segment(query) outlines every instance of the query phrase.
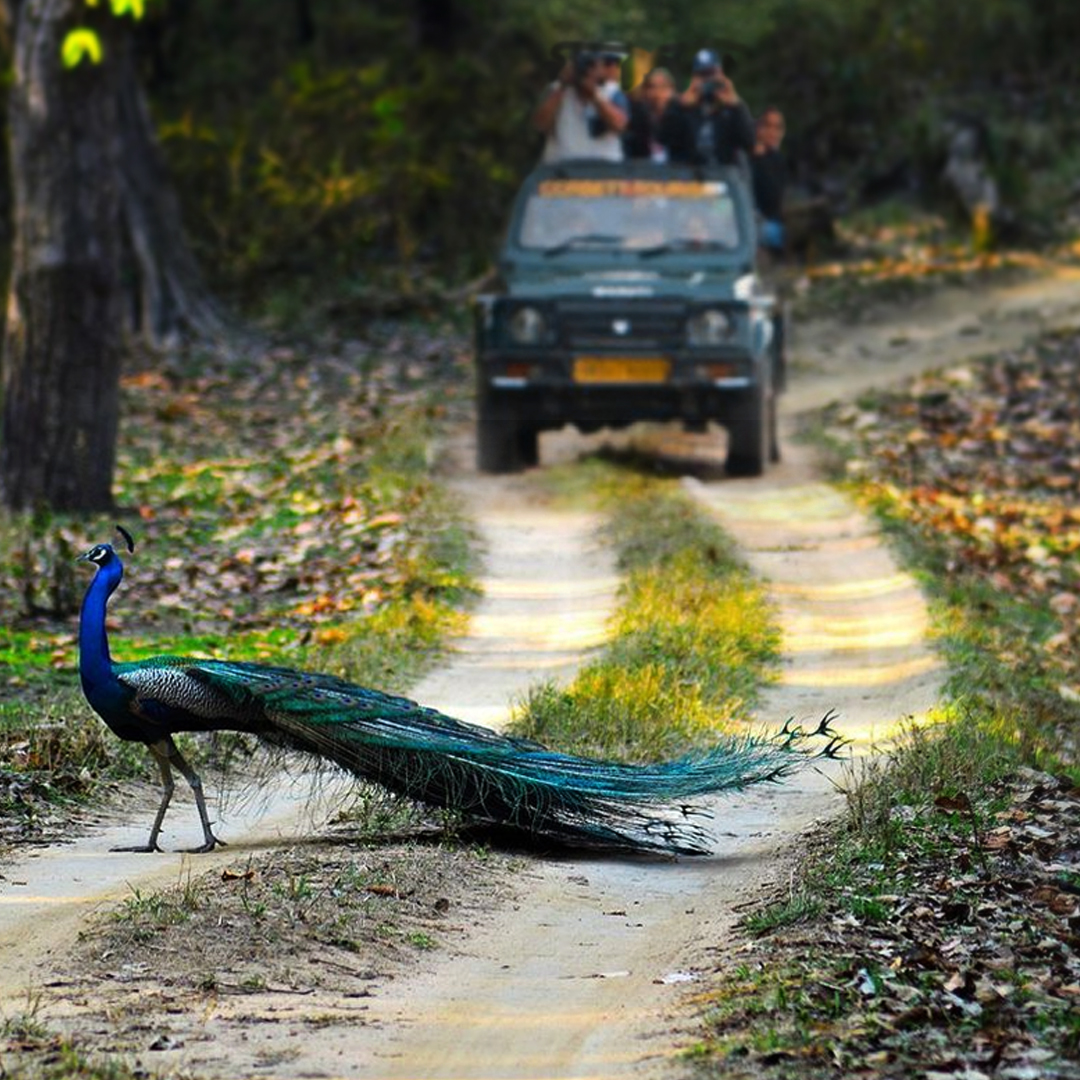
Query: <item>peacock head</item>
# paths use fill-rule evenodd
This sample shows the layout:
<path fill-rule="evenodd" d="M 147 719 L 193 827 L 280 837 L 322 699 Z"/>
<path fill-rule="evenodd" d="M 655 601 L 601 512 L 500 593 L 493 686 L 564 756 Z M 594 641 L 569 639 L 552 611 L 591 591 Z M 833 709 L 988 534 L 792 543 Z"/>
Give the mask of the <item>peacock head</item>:
<path fill-rule="evenodd" d="M 104 567 L 117 558 L 115 550 L 108 544 L 98 544 L 93 547 L 78 557 L 77 561 L 84 561 L 93 563 L 99 567 Z"/>
<path fill-rule="evenodd" d="M 106 567 L 114 561 L 119 562 L 118 557 L 113 547 L 109 544 L 98 544 L 93 547 L 78 557 L 77 561 L 84 561 L 93 563 L 100 568 Z M 121 526 L 117 525 L 116 528 L 123 538 L 129 552 L 134 553 L 134 541 L 130 533 Z"/>

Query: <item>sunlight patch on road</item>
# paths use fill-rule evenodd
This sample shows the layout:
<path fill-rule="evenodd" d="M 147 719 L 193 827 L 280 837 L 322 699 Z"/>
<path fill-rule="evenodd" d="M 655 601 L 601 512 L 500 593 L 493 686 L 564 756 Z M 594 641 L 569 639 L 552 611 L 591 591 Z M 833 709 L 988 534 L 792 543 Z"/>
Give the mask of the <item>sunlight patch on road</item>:
<path fill-rule="evenodd" d="M 898 572 L 894 574 L 873 578 L 865 578 L 853 581 L 822 583 L 792 582 L 775 582 L 770 584 L 770 592 L 781 597 L 789 596 L 812 601 L 841 601 L 883 596 L 916 588 L 914 580 L 908 573 Z"/>
<path fill-rule="evenodd" d="M 570 674 L 569 669 L 577 669 L 583 660 L 588 660 L 592 649 L 565 648 L 553 647 L 547 650 L 508 644 L 502 651 L 492 646 L 473 648 L 467 640 L 456 652 L 469 667 L 471 672 L 492 672 L 536 674 L 555 672 Z M 440 705 L 444 711 L 453 711 Z M 599 643 L 604 645 L 607 639 Z"/>
<path fill-rule="evenodd" d="M 724 516 L 731 519 L 774 524 L 780 522 L 787 528 L 800 528 L 808 531 L 823 524 L 833 527 L 852 525 L 866 527 L 866 520 L 845 497 L 825 484 L 810 483 L 799 485 L 725 492 L 724 503 Z"/>
<path fill-rule="evenodd" d="M 817 480 L 784 483 L 783 466 L 773 476 L 737 486 L 687 483 L 688 489 L 704 502 L 735 536 L 777 604 L 785 661 L 777 680 L 765 693 L 758 713 L 778 710 L 800 716 L 819 708 L 835 709 L 837 730 L 853 742 L 853 752 L 860 756 L 899 734 L 903 726 L 926 716 L 934 706 L 946 667 L 928 645 L 931 630 L 926 603 L 914 579 L 897 565 L 873 524 L 843 493 Z"/>
<path fill-rule="evenodd" d="M 480 612 L 470 620 L 468 652 L 473 645 L 485 652 L 495 649 L 562 651 L 592 648 L 603 644 L 610 638 L 609 621 L 611 606 L 602 604 L 590 607 L 575 604 L 571 610 L 497 613 L 490 611 Z"/>
<path fill-rule="evenodd" d="M 485 597 L 495 600 L 543 601 L 568 598 L 581 599 L 596 597 L 610 598 L 618 589 L 620 581 L 616 576 L 581 580 L 547 581 L 540 578 L 486 579 L 482 582 L 482 590 Z"/>
<path fill-rule="evenodd" d="M 921 645 L 929 629 L 924 610 L 920 609 L 917 600 L 906 600 L 894 607 L 894 618 L 883 620 L 879 613 L 870 612 L 856 616 L 823 618 L 820 612 L 792 611 L 785 606 L 781 609 L 784 616 L 783 645 L 785 652 L 792 654 L 831 652 L 863 653 L 882 649 Z"/>
<path fill-rule="evenodd" d="M 99 902 L 99 898 L 95 897 L 88 898 L 80 895 L 70 896 L 26 895 L 13 896 L 4 894 L 0 899 L 0 906 L 41 905 L 55 906 L 60 905 L 87 905 Z"/>
<path fill-rule="evenodd" d="M 831 664 L 816 665 L 805 663 L 781 674 L 779 681 L 782 685 L 821 688 L 881 688 L 944 670 L 940 660 L 932 654 L 923 654 L 891 663 L 851 666 Z"/>

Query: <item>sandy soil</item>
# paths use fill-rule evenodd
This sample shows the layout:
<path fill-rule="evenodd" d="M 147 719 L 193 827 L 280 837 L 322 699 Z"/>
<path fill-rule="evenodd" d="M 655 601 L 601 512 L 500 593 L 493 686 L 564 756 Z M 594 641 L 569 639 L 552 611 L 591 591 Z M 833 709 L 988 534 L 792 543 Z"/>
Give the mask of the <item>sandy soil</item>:
<path fill-rule="evenodd" d="M 140 1057 L 146 1066 L 214 1076 L 437 1078 L 670 1076 L 680 1067 L 670 1058 L 682 1042 L 680 1003 L 749 898 L 780 872 L 777 852 L 806 826 L 837 808 L 832 769 L 716 805 L 713 857 L 683 861 L 584 859 L 528 860 L 511 899 L 491 905 L 451 949 L 425 954 L 424 963 L 378 984 L 352 1016 L 318 993 L 283 1005 L 252 995 L 169 1017 L 179 1036 Z M 660 432 L 638 436 L 653 452 L 688 462 L 687 487 L 736 534 L 753 564 L 769 579 L 783 619 L 786 658 L 782 678 L 767 695 L 759 714 L 766 725 L 838 710 L 841 728 L 863 753 L 898 722 L 933 706 L 942 672 L 925 639 L 926 614 L 918 590 L 884 549 L 871 523 L 820 478 L 809 452 L 788 444 L 784 463 L 759 480 L 711 479 L 722 456 L 722 437 Z M 463 472 L 457 482 L 473 508 L 488 549 L 484 600 L 454 658 L 412 691 L 417 698 L 463 718 L 498 725 L 523 689 L 540 676 L 567 677 L 603 636 L 617 581 L 610 559 L 594 542 L 590 516 L 545 506 L 530 481 L 482 478 Z M 852 327 L 815 323 L 796 340 L 794 383 L 783 404 L 786 425 L 800 412 L 929 366 L 1018 343 L 1044 326 L 1075 323 L 1080 316 L 1080 284 L 1060 278 L 981 293 L 943 291 L 925 305 Z M 0 1000 L 6 1016 L 26 1007 L 28 988 L 39 994 L 38 1019 L 101 1016 L 74 992 L 64 963 L 87 916 L 124 896 L 177 882 L 192 864 L 187 856 L 142 857 L 104 853 L 112 843 L 131 840 L 130 829 L 102 825 L 73 845 L 45 850 L 7 870 L 0 898 Z M 197 861 L 201 871 L 312 828 L 304 791 L 277 795 L 260 815 L 231 813 L 223 828 L 233 847 Z M 563 432 L 543 439 L 543 461 L 571 458 L 596 442 Z M 166 845 L 195 834 L 194 815 L 175 813 Z"/>

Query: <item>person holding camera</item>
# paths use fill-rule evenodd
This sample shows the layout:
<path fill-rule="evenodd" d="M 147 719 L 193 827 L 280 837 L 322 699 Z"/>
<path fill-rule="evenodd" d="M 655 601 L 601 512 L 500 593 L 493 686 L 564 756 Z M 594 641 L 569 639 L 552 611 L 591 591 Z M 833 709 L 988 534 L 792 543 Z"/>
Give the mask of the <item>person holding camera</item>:
<path fill-rule="evenodd" d="M 623 140 L 627 158 L 648 159 L 660 163 L 668 161 L 668 151 L 660 139 L 660 126 L 666 112 L 675 96 L 675 80 L 666 68 L 658 67 L 651 70 L 645 77 L 639 89 L 631 96 L 628 125 Z"/>
<path fill-rule="evenodd" d="M 783 255 L 785 246 L 785 234 L 783 220 L 783 198 L 788 176 L 787 162 L 781 150 L 785 129 L 784 116 L 778 107 L 770 106 L 763 111 L 756 121 L 756 141 L 751 166 L 755 203 L 761 217 L 760 246 L 774 255 Z"/>
<path fill-rule="evenodd" d="M 619 106 L 610 91 L 605 90 L 605 71 L 596 53 L 578 52 L 564 67 L 559 77 L 549 88 L 533 114 L 533 124 L 546 138 L 542 159 L 546 164 L 576 158 L 588 158 L 618 161 L 623 159 L 621 135 L 627 124 L 627 111 Z"/>
<path fill-rule="evenodd" d="M 622 65 L 625 59 L 625 54 L 615 51 L 607 50 L 599 53 L 599 59 L 601 71 L 600 86 L 600 92 L 620 110 L 624 113 L 628 122 L 630 113 L 630 100 L 622 88 Z"/>
<path fill-rule="evenodd" d="M 712 50 L 702 49 L 695 55 L 689 87 L 670 104 L 661 121 L 659 139 L 667 148 L 670 162 L 678 164 L 703 165 L 730 165 L 740 162 L 740 152 L 750 155 L 756 143 L 754 125 L 748 108 L 740 99 L 733 83 L 723 72 L 720 57 Z"/>

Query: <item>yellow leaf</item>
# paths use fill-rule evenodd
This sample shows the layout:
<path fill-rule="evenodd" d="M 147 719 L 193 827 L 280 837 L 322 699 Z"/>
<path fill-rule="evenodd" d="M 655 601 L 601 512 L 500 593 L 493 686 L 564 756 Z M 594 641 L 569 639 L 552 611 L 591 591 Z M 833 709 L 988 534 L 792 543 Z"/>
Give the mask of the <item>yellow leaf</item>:
<path fill-rule="evenodd" d="M 145 7 L 145 0 L 111 0 L 111 5 L 114 16 L 120 17 L 125 14 L 130 13 L 134 19 L 138 20 L 143 16 Z"/>
<path fill-rule="evenodd" d="M 100 63 L 102 58 L 102 48 L 100 40 L 94 31 L 86 28 L 78 28 L 69 32 L 65 38 L 61 49 L 63 65 L 68 68 L 73 68 L 79 65 L 85 57 L 93 63 Z"/>

